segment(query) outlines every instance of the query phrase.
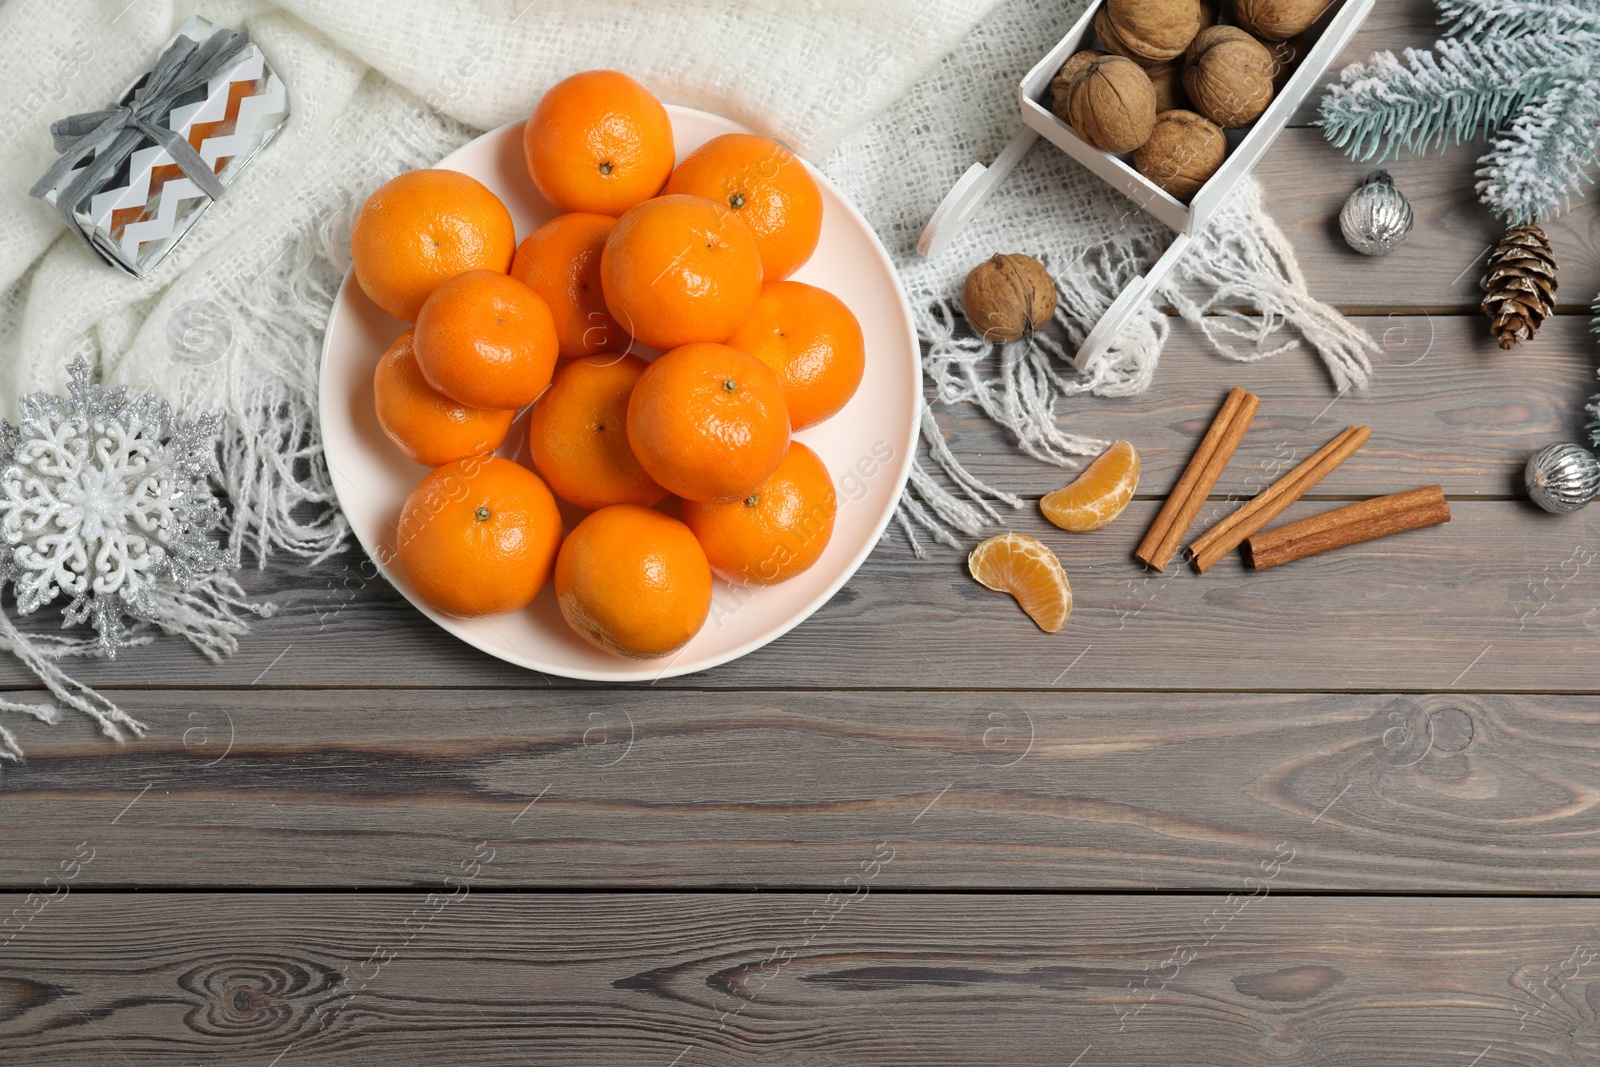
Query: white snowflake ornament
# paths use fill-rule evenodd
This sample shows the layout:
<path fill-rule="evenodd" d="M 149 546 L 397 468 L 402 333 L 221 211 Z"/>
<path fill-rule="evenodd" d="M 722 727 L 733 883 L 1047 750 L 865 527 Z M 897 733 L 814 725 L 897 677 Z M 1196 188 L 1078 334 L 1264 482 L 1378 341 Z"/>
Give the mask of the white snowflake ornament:
<path fill-rule="evenodd" d="M 29 614 L 65 595 L 72 598 L 64 610 L 64 626 L 93 622 L 101 648 L 109 657 L 131 642 L 126 619 L 157 621 L 157 591 L 164 581 L 184 591 L 210 574 L 239 565 L 210 535 L 222 522 L 223 510 L 210 489 L 210 478 L 217 470 L 215 447 L 222 419 L 212 413 L 191 424 L 175 424 L 169 403 L 147 393 L 128 400 L 125 387 L 109 390 L 90 382 L 88 364 L 80 357 L 71 364 L 68 396 L 34 393 L 19 399 L 20 426 L 0 425 L 0 584 L 13 583 L 19 613 Z"/>

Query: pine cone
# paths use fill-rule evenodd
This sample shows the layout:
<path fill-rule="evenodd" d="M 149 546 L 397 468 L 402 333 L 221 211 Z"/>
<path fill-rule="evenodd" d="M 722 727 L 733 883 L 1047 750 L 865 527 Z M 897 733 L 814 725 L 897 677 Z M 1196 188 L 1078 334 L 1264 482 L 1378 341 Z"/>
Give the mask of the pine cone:
<path fill-rule="evenodd" d="M 1489 259 L 1488 271 L 1481 284 L 1487 295 L 1481 307 L 1491 320 L 1491 331 L 1502 349 L 1510 350 L 1519 342 L 1531 340 L 1555 306 L 1554 294 L 1558 287 L 1555 275 L 1557 266 L 1547 237 L 1537 225 L 1527 224 L 1510 228 Z"/>

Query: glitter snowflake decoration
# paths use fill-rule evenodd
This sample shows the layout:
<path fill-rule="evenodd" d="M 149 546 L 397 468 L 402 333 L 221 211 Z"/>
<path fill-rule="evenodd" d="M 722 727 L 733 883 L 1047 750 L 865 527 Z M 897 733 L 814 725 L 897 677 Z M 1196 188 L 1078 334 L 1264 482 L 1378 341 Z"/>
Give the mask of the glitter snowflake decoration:
<path fill-rule="evenodd" d="M 110 657 L 129 643 L 128 619 L 156 621 L 162 591 L 184 590 L 214 571 L 238 565 L 210 536 L 223 520 L 222 508 L 210 490 L 210 478 L 217 470 L 215 444 L 222 422 L 215 414 L 186 425 L 175 424 L 169 403 L 147 394 L 128 400 L 125 387 L 109 390 L 90 382 L 88 364 L 80 357 L 71 364 L 68 396 L 34 393 L 19 399 L 20 425 L 0 424 L 0 585 L 12 583 L 19 612 L 27 615 L 65 595 L 72 598 L 64 610 L 64 626 L 93 623 L 102 649 Z"/>

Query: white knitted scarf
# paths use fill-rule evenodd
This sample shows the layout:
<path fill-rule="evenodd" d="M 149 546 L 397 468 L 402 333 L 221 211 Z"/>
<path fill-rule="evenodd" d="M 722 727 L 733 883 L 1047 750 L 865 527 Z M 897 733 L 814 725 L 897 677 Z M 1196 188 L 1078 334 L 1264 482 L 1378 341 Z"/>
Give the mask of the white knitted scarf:
<path fill-rule="evenodd" d="M 1046 346 L 1012 346 L 1001 353 L 963 333 L 951 302 L 968 267 L 998 250 L 1035 253 L 1058 276 L 1064 334 L 1078 340 L 1133 273 L 1156 256 L 1169 236 L 1091 175 L 1042 142 L 951 250 L 931 264 L 913 250 L 920 227 L 969 162 L 991 159 L 1020 124 L 1013 92 L 1022 73 L 1059 38 L 1087 0 L 805 0 L 452 0 L 273 0 L 200 3 L 171 0 L 4 0 L 0 15 L 0 179 L 0 403 L 11 418 L 20 393 L 64 388 L 69 361 L 83 354 L 107 384 L 159 392 L 185 417 L 217 410 L 228 422 L 221 455 L 231 546 L 264 565 L 273 557 L 318 560 L 349 540 L 319 453 L 316 386 L 322 327 L 347 261 L 343 246 L 351 214 L 369 191 L 398 172 L 431 163 L 478 132 L 524 116 L 542 89 L 576 70 L 606 66 L 630 71 L 667 101 L 719 112 L 786 142 L 819 165 L 872 221 L 898 263 L 926 345 L 925 362 L 937 402 L 971 401 L 1012 431 L 1027 454 L 1063 465 L 1101 445 L 1057 426 L 1055 401 L 1078 392 L 1128 396 L 1150 385 L 1170 320 L 1150 307 L 1101 364 L 1082 375 Z M 53 158 L 47 126 L 55 118 L 104 106 L 142 69 L 190 13 L 250 31 L 290 87 L 292 119 L 158 269 L 138 281 L 98 262 L 27 189 Z M 1233 359 L 1253 359 L 1300 343 L 1268 339 L 1289 325 L 1325 359 L 1340 387 L 1365 383 L 1369 340 L 1308 294 L 1287 245 L 1248 183 L 1161 295 Z M 999 519 L 995 503 L 1021 504 L 970 476 L 946 446 L 930 411 L 923 421 L 934 469 L 918 466 L 901 509 L 901 527 L 949 542 Z M 0 644 L 25 660 L 61 704 L 84 711 L 114 737 L 142 728 L 103 697 L 75 684 L 54 662 L 89 645 L 44 634 L 39 619 L 17 627 L 8 602 L 0 612 Z M 164 627 L 215 658 L 231 653 L 246 628 L 241 588 L 223 578 L 178 600 Z M 5 701 L 0 706 L 53 721 L 58 708 Z M 1218 305 L 1253 305 L 1260 315 L 1207 314 Z M 20 755 L 12 735 L 0 726 L 0 757 Z"/>

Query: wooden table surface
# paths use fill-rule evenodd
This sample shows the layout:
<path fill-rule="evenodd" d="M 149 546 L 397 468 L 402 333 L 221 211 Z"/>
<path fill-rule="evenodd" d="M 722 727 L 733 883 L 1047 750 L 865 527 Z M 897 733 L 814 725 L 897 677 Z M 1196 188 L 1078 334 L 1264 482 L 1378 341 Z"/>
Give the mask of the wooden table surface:
<path fill-rule="evenodd" d="M 1146 396 L 1065 404 L 1072 428 L 1135 441 L 1146 465 L 1139 498 L 1117 524 L 1090 538 L 1060 534 L 1029 508 L 1013 518 L 1064 556 L 1078 604 L 1067 630 L 1048 636 L 969 578 L 954 551 L 921 562 L 892 534 L 831 604 L 791 634 L 731 666 L 649 687 L 606 689 L 520 672 L 438 632 L 352 552 L 312 571 L 281 565 L 246 578 L 282 608 L 222 667 L 169 640 L 81 671 L 153 727 L 145 740 L 115 748 L 79 722 L 21 728 L 29 761 L 1 768 L 0 1062 L 36 1065 L 774 1064 L 1431 1065 L 1600 1064 L 1600 620 L 1599 511 L 1550 518 L 1523 501 L 1520 466 L 1543 443 L 1578 438 L 1595 362 L 1585 303 L 1600 286 L 1594 198 L 1550 226 L 1567 305 L 1532 344 L 1501 354 L 1476 309 L 1481 263 L 1499 227 L 1473 197 L 1475 145 L 1391 165 L 1419 216 L 1411 242 L 1376 263 L 1346 250 L 1332 221 L 1344 196 L 1365 173 L 1304 126 L 1287 131 L 1258 170 L 1315 294 L 1341 307 L 1383 345 L 1371 394 L 1338 396 L 1308 352 L 1240 366 L 1213 357 L 1181 321 Z M 1146 573 L 1129 555 L 1230 384 L 1260 393 L 1263 408 L 1207 512 L 1351 423 L 1370 424 L 1372 442 L 1295 510 L 1442 481 L 1456 516 L 1449 525 L 1252 575 L 1232 558 L 1207 575 Z M 1033 498 L 1061 483 L 971 412 L 940 412 L 957 451 L 984 477 Z M 1343 59 L 1432 39 L 1426 2 L 1384 3 Z M 3 658 L 0 687 L 31 692 L 31 677 Z"/>

